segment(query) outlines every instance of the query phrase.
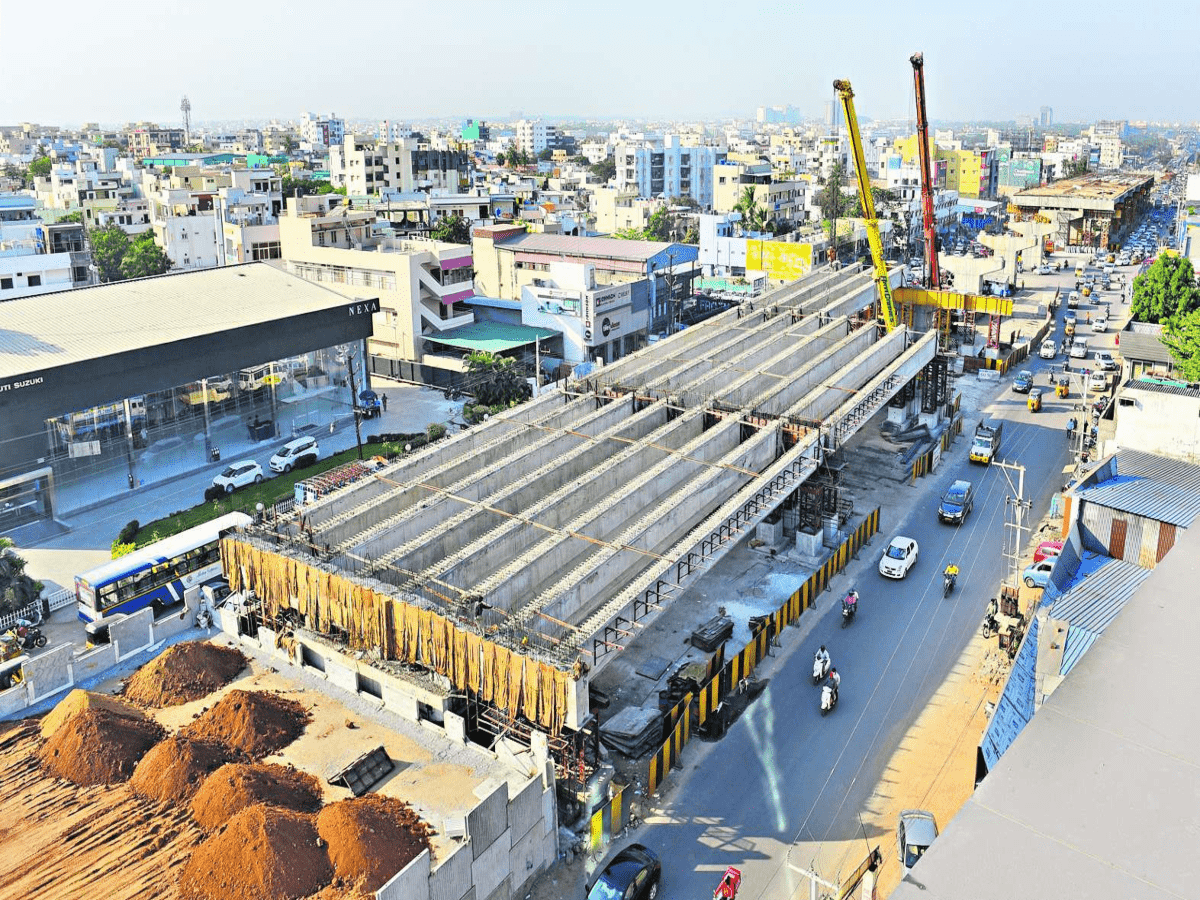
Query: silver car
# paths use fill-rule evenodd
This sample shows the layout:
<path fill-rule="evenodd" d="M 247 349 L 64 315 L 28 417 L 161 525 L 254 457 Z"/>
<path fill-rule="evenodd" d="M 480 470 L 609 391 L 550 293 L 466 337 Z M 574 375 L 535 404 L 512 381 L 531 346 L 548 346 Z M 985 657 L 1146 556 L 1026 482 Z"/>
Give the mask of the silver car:
<path fill-rule="evenodd" d="M 932 813 L 924 810 L 911 809 L 900 812 L 897 831 L 898 856 L 903 868 L 903 876 L 907 876 L 909 872 L 938 836 L 939 832 L 935 817 Z"/>

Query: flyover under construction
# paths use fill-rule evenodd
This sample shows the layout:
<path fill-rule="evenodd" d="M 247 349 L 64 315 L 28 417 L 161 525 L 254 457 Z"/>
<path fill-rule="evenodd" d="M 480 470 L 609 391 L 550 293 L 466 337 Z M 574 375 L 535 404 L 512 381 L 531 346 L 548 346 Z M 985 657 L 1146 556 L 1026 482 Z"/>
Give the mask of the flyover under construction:
<path fill-rule="evenodd" d="M 223 542 L 226 571 L 235 589 L 254 590 L 264 621 L 284 619 L 356 653 L 363 664 L 393 661 L 442 675 L 449 691 L 489 706 L 497 716 L 553 735 L 583 727 L 588 718 L 588 678 L 617 655 L 675 596 L 789 499 L 855 432 L 890 401 L 915 404 L 917 381 L 936 376 L 936 335 L 899 326 L 888 332 L 875 317 L 876 285 L 869 271 L 826 269 L 711 319 L 395 462 L 284 519 L 263 522 Z"/>

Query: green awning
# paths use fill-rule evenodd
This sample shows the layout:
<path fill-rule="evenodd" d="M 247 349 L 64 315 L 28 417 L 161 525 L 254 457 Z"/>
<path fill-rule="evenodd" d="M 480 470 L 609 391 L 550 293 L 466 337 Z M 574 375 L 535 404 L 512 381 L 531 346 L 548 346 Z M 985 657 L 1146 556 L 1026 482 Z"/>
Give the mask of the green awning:
<path fill-rule="evenodd" d="M 549 329 L 492 322 L 477 322 L 434 335 L 423 335 L 424 339 L 435 343 L 471 351 L 485 351 L 497 353 L 533 344 L 539 340 L 543 341 L 560 336 L 559 332 Z"/>

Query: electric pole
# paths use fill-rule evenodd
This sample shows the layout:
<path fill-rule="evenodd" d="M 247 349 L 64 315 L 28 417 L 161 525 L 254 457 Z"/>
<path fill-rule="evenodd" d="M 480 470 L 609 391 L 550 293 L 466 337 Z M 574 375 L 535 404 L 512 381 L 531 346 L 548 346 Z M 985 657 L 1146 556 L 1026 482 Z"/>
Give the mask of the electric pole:
<path fill-rule="evenodd" d="M 1023 533 L 1029 530 L 1025 522 L 1025 512 L 1033 506 L 1024 496 L 1023 488 L 1025 468 L 1022 464 L 993 461 L 993 465 L 997 467 L 1003 472 L 1010 489 L 1015 494 L 1006 497 L 1006 535 L 1012 533 L 1011 551 L 1007 546 L 1004 555 L 1010 560 L 1012 582 L 1015 586 L 1019 584 L 1018 574 L 1024 542 Z M 1010 473 L 1015 473 L 1017 478 L 1015 486 Z"/>
<path fill-rule="evenodd" d="M 358 394 L 355 381 L 354 360 L 355 358 L 353 354 L 349 354 L 347 360 L 350 386 L 352 394 L 352 409 L 356 435 L 356 441 L 358 453 L 358 457 L 360 461 L 364 459 L 361 432 L 361 427 L 358 400 Z"/>

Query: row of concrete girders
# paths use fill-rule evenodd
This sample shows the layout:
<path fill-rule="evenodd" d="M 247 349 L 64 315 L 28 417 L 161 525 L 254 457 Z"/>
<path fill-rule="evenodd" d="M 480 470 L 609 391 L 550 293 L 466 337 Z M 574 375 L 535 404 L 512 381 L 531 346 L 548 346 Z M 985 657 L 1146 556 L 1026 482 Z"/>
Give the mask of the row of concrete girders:
<path fill-rule="evenodd" d="M 633 607 L 653 586 L 665 602 L 714 565 L 737 543 L 737 538 L 702 549 L 723 526 L 727 526 L 751 498 L 776 486 L 772 501 L 761 505 L 757 512 L 745 518 L 736 534 L 747 535 L 817 469 L 822 455 L 824 436 L 815 431 L 808 433 L 742 489 L 725 500 L 706 520 L 636 577 L 619 592 L 563 637 L 573 645 L 579 657 L 591 666 L 591 678 L 616 654 L 593 655 L 592 650 L 618 618 L 629 624 L 635 619 Z M 877 353 L 895 357 L 862 386 L 860 395 L 875 397 L 871 409 L 860 411 L 863 402 L 859 395 L 847 399 L 823 422 L 822 433 L 836 433 L 844 441 L 887 402 L 932 359 L 936 351 L 936 334 L 928 333 L 909 344 L 910 336 L 899 330 L 886 336 L 871 349 Z M 643 616 L 643 624 L 649 624 L 658 613 L 657 609 Z M 680 565 L 685 560 L 693 560 L 687 568 Z M 627 624 L 622 627 L 626 632 L 635 627 Z"/>

